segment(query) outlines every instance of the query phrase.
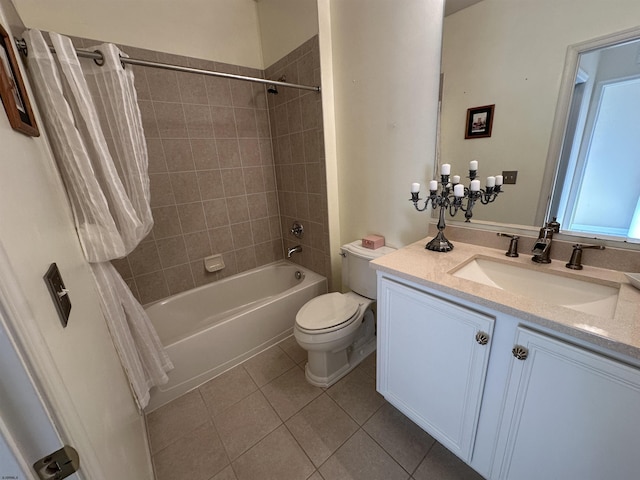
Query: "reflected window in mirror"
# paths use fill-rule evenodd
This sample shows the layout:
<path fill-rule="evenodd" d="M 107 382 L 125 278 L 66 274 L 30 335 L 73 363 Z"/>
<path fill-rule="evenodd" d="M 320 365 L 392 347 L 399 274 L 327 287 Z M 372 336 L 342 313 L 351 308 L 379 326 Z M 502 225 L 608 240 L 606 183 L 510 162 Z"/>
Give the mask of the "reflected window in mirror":
<path fill-rule="evenodd" d="M 566 128 L 557 170 L 557 176 L 549 210 L 549 216 L 557 217 L 562 226 L 562 231 L 573 234 L 640 242 L 640 132 L 638 117 L 640 110 L 640 40 L 633 40 L 583 52 L 578 55 L 578 66 L 566 122 Z"/>

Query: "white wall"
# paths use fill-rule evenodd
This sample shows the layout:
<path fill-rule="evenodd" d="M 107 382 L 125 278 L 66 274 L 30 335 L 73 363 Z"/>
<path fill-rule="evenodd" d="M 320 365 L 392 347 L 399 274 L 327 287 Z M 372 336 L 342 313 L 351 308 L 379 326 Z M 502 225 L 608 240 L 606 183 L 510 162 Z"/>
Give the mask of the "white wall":
<path fill-rule="evenodd" d="M 206 59 L 254 68 L 263 69 L 256 4 L 253 0 L 59 0 L 52 1 L 31 0 L 13 0 L 24 22 L 28 27 L 55 31 L 65 34 L 101 40 L 164 52 Z"/>
<path fill-rule="evenodd" d="M 335 120 L 336 159 L 327 158 L 328 172 L 332 168 L 329 162 L 336 162 L 339 200 L 340 240 L 343 244 L 371 233 L 385 234 L 388 244 L 398 247 L 427 236 L 428 213 L 417 213 L 410 202 L 410 183 L 430 178 L 434 164 L 443 0 L 406 0 L 401 4 L 388 0 L 330 0 L 330 18 L 335 118 L 328 118 L 325 111 L 325 129 Z M 323 35 L 328 33 L 321 30 L 321 48 Z"/>
<path fill-rule="evenodd" d="M 261 43 L 264 62 L 264 68 L 268 67 L 318 33 L 318 16 L 316 0 L 257 0 Z"/>
<path fill-rule="evenodd" d="M 454 165 L 453 171 L 466 176 L 469 160 L 477 159 L 481 166 L 481 178 L 507 170 L 519 170 L 518 183 L 514 186 L 506 185 L 504 195 L 490 206 L 477 206 L 473 218 L 490 219 L 504 223 L 533 225 L 540 191 L 567 47 L 596 37 L 636 26 L 640 20 L 640 2 L 629 0 L 484 0 L 479 3 L 445 18 L 444 24 L 442 69 L 445 75 L 444 96 L 442 110 L 442 161 Z M 467 108 L 496 104 L 492 138 L 464 140 L 464 131 Z"/>
<path fill-rule="evenodd" d="M 80 417 L 93 448 L 99 454 L 105 477 L 138 480 L 152 478 L 143 419 L 138 414 L 102 315 L 92 275 L 80 249 L 67 198 L 45 138 L 31 138 L 15 131 L 9 125 L 4 109 L 0 109 L 0 143 L 2 150 L 0 161 L 0 239 L 10 259 L 20 287 L 27 296 L 28 303 L 55 362 L 51 367 L 59 372 L 73 400 L 73 407 Z M 52 262 L 57 262 L 70 294 L 72 308 L 68 327 L 63 329 L 42 277 Z M 8 0 L 0 0 L 0 22 L 4 26 L 17 24 L 16 17 Z M 75 445 L 81 453 L 85 446 Z"/>

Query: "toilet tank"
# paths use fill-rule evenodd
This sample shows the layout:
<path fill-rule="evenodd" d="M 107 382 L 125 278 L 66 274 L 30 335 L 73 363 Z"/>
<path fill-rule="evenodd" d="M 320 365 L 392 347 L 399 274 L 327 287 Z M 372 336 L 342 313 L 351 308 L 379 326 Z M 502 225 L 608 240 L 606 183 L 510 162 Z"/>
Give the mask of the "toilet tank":
<path fill-rule="evenodd" d="M 358 294 L 371 299 L 376 299 L 377 295 L 376 282 L 376 273 L 374 269 L 370 268 L 369 261 L 396 250 L 394 248 L 386 246 L 374 250 L 362 247 L 361 239 L 342 246 L 341 250 L 342 258 L 342 277 L 343 285 L 347 287 L 352 291 Z"/>

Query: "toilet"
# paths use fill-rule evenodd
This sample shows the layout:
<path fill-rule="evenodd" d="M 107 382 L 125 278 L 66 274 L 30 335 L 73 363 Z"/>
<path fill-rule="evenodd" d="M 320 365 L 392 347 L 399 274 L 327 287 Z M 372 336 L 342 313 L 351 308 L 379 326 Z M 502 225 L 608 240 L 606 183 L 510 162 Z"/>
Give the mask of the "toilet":
<path fill-rule="evenodd" d="M 305 369 L 305 375 L 310 384 L 320 387 L 329 387 L 349 372 L 376 349 L 376 322 L 375 311 L 376 289 L 376 273 L 369 265 L 369 261 L 396 250 L 390 247 L 381 247 L 374 250 L 362 247 L 361 239 L 345 245 L 341 247 L 343 285 L 352 290 L 344 294 L 335 292 L 318 296 L 304 304 L 297 313 L 294 328 L 294 336 L 298 344 L 308 352 L 308 359 Z"/>

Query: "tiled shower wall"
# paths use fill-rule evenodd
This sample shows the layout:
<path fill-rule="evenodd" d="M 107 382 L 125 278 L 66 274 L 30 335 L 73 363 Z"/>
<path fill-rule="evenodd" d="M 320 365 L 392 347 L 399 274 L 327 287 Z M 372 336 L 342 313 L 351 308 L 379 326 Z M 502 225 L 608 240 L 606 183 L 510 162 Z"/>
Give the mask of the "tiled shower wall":
<path fill-rule="evenodd" d="M 282 244 L 269 121 L 264 85 L 144 67 L 135 67 L 136 87 L 148 145 L 152 211 L 155 223 L 152 232 L 127 258 L 114 263 L 143 304 L 282 258 Z M 236 74 L 262 77 L 262 71 L 213 62 L 124 47 L 132 57 Z M 203 258 L 213 254 L 222 254 L 226 267 L 218 273 L 205 272 Z"/>
<path fill-rule="evenodd" d="M 285 247 L 302 243 L 303 254 L 295 254 L 291 260 L 329 277 L 327 214 L 320 93 L 280 88 L 280 95 L 267 97 L 264 85 L 226 79 L 134 66 L 136 86 L 148 146 L 152 212 L 155 223 L 151 234 L 126 258 L 113 262 L 140 302 L 144 304 L 283 258 L 283 233 Z M 316 36 L 266 70 L 274 79 L 286 74 L 288 82 L 319 85 L 319 50 Z M 250 76 L 264 77 L 264 71 L 129 47 L 122 47 L 131 57 Z M 203 257 L 220 253 L 227 267 L 216 273 L 205 272 Z M 305 236 L 300 242 L 288 232 L 294 218 L 305 225 Z M 89 47 L 99 42 L 74 38 L 77 47 Z"/>
<path fill-rule="evenodd" d="M 326 182 L 323 131 L 321 95 L 313 91 L 284 88 L 279 88 L 280 94 L 268 96 L 270 118 L 276 170 L 277 188 L 281 217 L 281 222 L 285 248 L 300 244 L 303 248 L 302 253 L 295 253 L 290 259 L 330 278 L 330 268 Z M 284 76 L 287 82 L 309 85 L 320 85 L 320 69 L 318 37 L 315 36 L 265 70 L 266 78 L 278 80 Z M 305 229 L 303 239 L 297 239 L 289 232 L 294 220 L 301 222 Z"/>

